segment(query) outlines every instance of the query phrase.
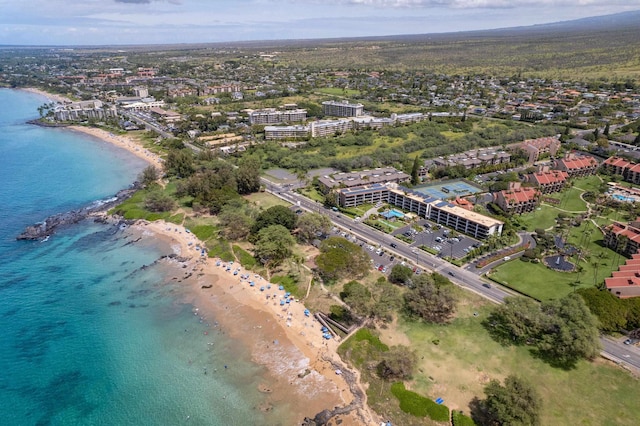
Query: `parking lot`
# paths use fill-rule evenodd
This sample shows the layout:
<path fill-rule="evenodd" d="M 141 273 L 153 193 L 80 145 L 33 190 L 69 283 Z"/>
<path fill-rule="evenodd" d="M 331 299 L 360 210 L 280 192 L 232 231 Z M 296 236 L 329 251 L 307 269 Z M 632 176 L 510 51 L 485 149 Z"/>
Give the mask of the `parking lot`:
<path fill-rule="evenodd" d="M 421 230 L 419 231 L 410 225 L 395 230 L 392 235 L 401 235 L 412 240 L 411 246 L 419 247 L 424 246 L 431 248 L 438 252 L 440 256 L 451 257 L 455 259 L 463 258 L 470 251 L 482 243 L 468 236 L 458 233 L 426 220 L 422 220 L 417 223 L 420 225 Z"/>

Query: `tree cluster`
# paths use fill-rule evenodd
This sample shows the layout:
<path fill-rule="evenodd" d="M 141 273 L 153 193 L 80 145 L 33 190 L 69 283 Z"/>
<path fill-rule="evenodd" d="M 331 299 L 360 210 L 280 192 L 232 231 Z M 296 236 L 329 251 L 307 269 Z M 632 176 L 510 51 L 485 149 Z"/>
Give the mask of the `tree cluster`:
<path fill-rule="evenodd" d="M 442 324 L 448 322 L 455 313 L 457 301 L 454 292 L 453 285 L 445 278 L 437 274 L 422 274 L 413 278 L 413 287 L 408 290 L 404 295 L 405 307 L 409 313 L 417 316 L 425 321 Z"/>
<path fill-rule="evenodd" d="M 236 168 L 227 162 L 216 159 L 210 152 L 204 152 L 195 157 L 190 150 L 182 149 L 174 149 L 169 151 L 165 165 L 166 171 L 168 175 L 181 178 L 177 186 L 177 196 L 192 196 L 194 208 L 201 207 L 207 209 L 213 214 L 219 213 L 224 205 L 241 194 L 246 194 L 258 191 L 260 187 L 259 173 L 260 169 L 258 160 L 251 157 L 243 158 Z"/>
<path fill-rule="evenodd" d="M 370 267 L 369 257 L 360 246 L 340 237 L 329 237 L 320 244 L 320 253 L 316 258 L 316 263 L 318 271 L 323 278 L 329 281 L 334 281 L 348 276 L 356 278 L 362 277 L 366 274 Z"/>
<path fill-rule="evenodd" d="M 572 294 L 561 299 L 544 302 L 540 304 L 530 299 L 521 297 L 509 297 L 491 313 L 486 323 L 487 327 L 494 337 L 506 343 L 533 345 L 541 356 L 551 364 L 566 367 L 572 367 L 580 358 L 593 359 L 600 351 L 598 324 L 597 319 L 592 315 L 584 301 L 578 295 Z"/>
<path fill-rule="evenodd" d="M 370 318 L 376 318 L 385 321 L 390 321 L 394 312 L 402 307 L 402 298 L 395 288 L 382 277 L 373 289 L 369 289 L 363 285 L 356 281 L 351 281 L 345 284 L 340 294 L 341 298 L 357 316 Z M 340 313 L 348 317 L 352 316 L 341 311 L 335 313 Z"/>
<path fill-rule="evenodd" d="M 616 332 L 620 331 L 640 328 L 640 298 L 619 299 L 608 291 L 595 288 L 578 289 L 577 293 L 582 297 L 592 313 L 598 318 L 600 330 L 607 332 Z"/>
<path fill-rule="evenodd" d="M 478 425 L 497 426 L 501 425 L 526 426 L 534 426 L 540 424 L 541 398 L 535 389 L 531 384 L 516 376 L 508 376 L 503 386 L 498 380 L 492 380 L 483 388 L 487 399 L 480 401 L 476 400 L 472 402 L 472 418 Z"/>

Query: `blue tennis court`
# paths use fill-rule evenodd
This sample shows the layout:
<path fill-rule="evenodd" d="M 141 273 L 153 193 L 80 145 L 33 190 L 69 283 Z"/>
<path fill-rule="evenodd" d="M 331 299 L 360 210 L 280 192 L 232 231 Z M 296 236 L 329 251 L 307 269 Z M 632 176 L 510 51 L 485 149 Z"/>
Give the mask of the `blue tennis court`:
<path fill-rule="evenodd" d="M 420 193 L 429 196 L 439 199 L 449 199 L 459 197 L 463 197 L 484 191 L 479 187 L 471 184 L 471 183 L 460 180 L 453 180 L 451 181 L 440 182 L 436 184 L 423 185 L 412 188 L 412 190 Z"/>

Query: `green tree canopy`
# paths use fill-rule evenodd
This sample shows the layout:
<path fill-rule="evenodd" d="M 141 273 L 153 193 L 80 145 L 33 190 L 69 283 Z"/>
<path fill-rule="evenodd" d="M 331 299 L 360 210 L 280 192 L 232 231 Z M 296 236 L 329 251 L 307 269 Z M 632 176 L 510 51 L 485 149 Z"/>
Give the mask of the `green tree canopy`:
<path fill-rule="evenodd" d="M 175 201 L 167 194 L 161 191 L 157 190 L 151 192 L 146 195 L 144 204 L 146 209 L 153 212 L 164 212 L 173 210 L 175 207 Z"/>
<path fill-rule="evenodd" d="M 439 323 L 446 323 L 453 315 L 456 308 L 456 301 L 451 284 L 438 286 L 434 282 L 433 278 L 424 273 L 412 279 L 414 287 L 404 294 L 405 306 L 408 311 L 428 322 Z"/>
<path fill-rule="evenodd" d="M 547 319 L 543 323 L 543 329 L 539 338 L 538 347 L 542 353 L 555 363 L 563 365 L 573 365 L 579 358 L 594 359 L 600 352 L 598 325 L 596 317 L 591 313 L 581 297 L 577 295 L 572 294 L 564 298 L 543 303 L 541 307 Z"/>
<path fill-rule="evenodd" d="M 281 225 L 271 225 L 264 228 L 259 231 L 257 240 L 255 244 L 255 257 L 259 259 L 262 263 L 268 267 L 272 267 L 277 265 L 292 255 L 292 248 L 295 242 L 288 229 Z"/>
<path fill-rule="evenodd" d="M 581 297 L 576 294 L 571 294 L 561 299 L 544 302 L 539 304 L 523 297 L 515 297 L 505 298 L 504 304 L 497 307 L 489 317 L 486 324 L 493 335 L 506 342 L 534 344 L 539 352 L 550 363 L 563 366 L 571 366 L 581 358 L 591 359 L 598 355 L 600 349 L 597 319 L 591 313 Z"/>
<path fill-rule="evenodd" d="M 323 241 L 320 247 L 320 253 L 316 258 L 316 264 L 321 275 L 328 280 L 334 280 L 349 276 L 356 278 L 362 277 L 366 274 L 370 267 L 370 259 L 360 246 L 352 243 L 341 237 L 330 237 Z"/>
<path fill-rule="evenodd" d="M 390 282 L 396 284 L 400 284 L 405 285 L 409 284 L 413 275 L 413 270 L 409 267 L 398 264 L 395 264 L 392 268 L 388 278 Z"/>
<path fill-rule="evenodd" d="M 182 149 L 173 149 L 169 151 L 165 165 L 165 167 L 167 174 L 182 178 L 190 177 L 194 173 L 196 169 L 192 152 L 190 150 Z"/>
<path fill-rule="evenodd" d="M 411 183 L 414 185 L 420 184 L 419 173 L 421 162 L 420 158 L 417 154 L 414 160 L 411 172 Z"/>
<path fill-rule="evenodd" d="M 392 347 L 387 351 L 381 353 L 382 359 L 377 366 L 378 375 L 385 380 L 405 380 L 410 379 L 413 375 L 415 366 L 417 362 L 417 356 L 415 352 L 404 346 L 399 345 Z"/>
<path fill-rule="evenodd" d="M 298 232 L 298 237 L 300 241 L 307 242 L 311 241 L 316 238 L 318 233 L 323 234 L 327 234 L 332 226 L 330 219 L 325 215 L 317 213 L 305 213 L 299 217 L 297 222 Z"/>
<path fill-rule="evenodd" d="M 235 172 L 237 184 L 237 189 L 239 194 L 248 194 L 259 191 L 260 187 L 260 161 L 256 157 L 250 156 L 244 156 L 239 162 L 238 167 Z"/>
<path fill-rule="evenodd" d="M 263 211 L 257 216 L 254 224 L 251 230 L 253 234 L 257 234 L 261 229 L 273 225 L 281 225 L 288 229 L 289 231 L 295 228 L 297 221 L 297 215 L 287 207 L 280 205 L 275 205 Z"/>
<path fill-rule="evenodd" d="M 590 312 L 598 318 L 601 330 L 609 332 L 619 331 L 623 329 L 627 326 L 627 318 L 629 314 L 629 309 L 628 305 L 625 301 L 614 296 L 608 291 L 602 290 L 592 287 L 579 289 L 577 292 L 583 299 L 589 308 Z"/>
<path fill-rule="evenodd" d="M 154 165 L 149 165 L 139 174 L 138 179 L 143 186 L 148 186 L 154 183 L 161 176 L 158 170 Z"/>
<path fill-rule="evenodd" d="M 234 198 L 224 205 L 218 215 L 218 219 L 222 227 L 222 231 L 226 238 L 233 240 L 244 240 L 249 234 L 254 222 L 254 212 L 248 204 L 241 198 Z"/>
<path fill-rule="evenodd" d="M 541 400 L 537 392 L 533 386 L 527 382 L 515 376 L 508 376 L 503 387 L 498 380 L 491 380 L 486 386 L 484 390 L 487 398 L 479 404 L 482 408 L 480 412 L 472 413 L 473 418 L 476 423 L 484 425 L 534 426 L 540 423 L 539 417 L 541 408 Z"/>
<path fill-rule="evenodd" d="M 341 299 L 349 306 L 350 306 L 355 313 L 362 316 L 369 316 L 371 312 L 371 307 L 373 303 L 371 292 L 363 285 L 356 281 L 350 281 L 344 285 L 343 289 L 340 293 Z"/>

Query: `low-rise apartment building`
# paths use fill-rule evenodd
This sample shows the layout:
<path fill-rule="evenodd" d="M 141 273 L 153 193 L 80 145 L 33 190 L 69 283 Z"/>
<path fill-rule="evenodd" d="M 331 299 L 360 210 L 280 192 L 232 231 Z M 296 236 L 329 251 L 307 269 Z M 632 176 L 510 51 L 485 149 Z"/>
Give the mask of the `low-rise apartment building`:
<path fill-rule="evenodd" d="M 389 190 L 386 185 L 379 183 L 361 186 L 350 188 L 344 188 L 338 191 L 338 204 L 343 207 L 354 207 L 363 204 L 375 204 L 379 202 L 387 202 L 389 195 Z"/>
<path fill-rule="evenodd" d="M 640 184 L 640 164 L 634 163 L 622 158 L 613 156 L 603 162 L 602 166 L 604 170 L 611 174 L 622 175 L 625 181 L 635 184 Z"/>
<path fill-rule="evenodd" d="M 392 167 L 385 167 L 365 170 L 347 173 L 337 173 L 330 176 L 323 176 L 317 179 L 320 185 L 320 189 L 325 193 L 334 188 L 350 188 L 358 186 L 369 185 L 376 183 L 398 183 L 406 181 L 410 179 L 409 175 Z"/>
<path fill-rule="evenodd" d="M 484 239 L 494 234 L 498 235 L 502 233 L 504 223 L 500 221 L 435 198 L 427 197 L 423 195 L 395 185 L 373 184 L 349 188 L 338 189 L 337 200 L 340 206 L 347 207 L 353 207 L 361 204 L 370 203 L 386 202 L 404 210 L 414 213 L 421 217 L 452 228 L 457 231 L 479 239 Z"/>
<path fill-rule="evenodd" d="M 595 174 L 599 165 L 596 159 L 592 156 L 580 155 L 573 153 L 569 153 L 563 158 L 555 161 L 555 169 L 567 172 L 570 177 L 582 177 Z"/>
<path fill-rule="evenodd" d="M 620 266 L 618 271 L 614 271 L 611 278 L 605 278 L 605 285 L 608 291 L 619 298 L 624 299 L 634 297 L 640 297 L 640 253 L 634 253 L 631 259 L 628 259 L 625 264 Z"/>
<path fill-rule="evenodd" d="M 528 181 L 536 186 L 542 194 L 547 194 L 561 191 L 565 186 L 569 176 L 567 172 L 562 170 L 550 170 L 548 166 L 544 166 L 538 171 L 527 176 Z"/>
<path fill-rule="evenodd" d="M 637 253 L 640 248 L 640 217 L 634 221 L 624 224 L 620 222 L 615 222 L 604 228 L 604 242 L 606 246 L 616 251 L 629 256 L 632 254 Z"/>
<path fill-rule="evenodd" d="M 520 214 L 533 211 L 537 206 L 539 202 L 539 197 L 540 193 L 537 189 L 528 187 L 522 187 L 519 182 L 510 182 L 508 189 L 494 193 L 494 201 L 504 212 L 511 214 Z"/>
<path fill-rule="evenodd" d="M 115 107 L 104 103 L 98 100 L 91 100 L 87 101 L 83 101 L 57 105 L 53 110 L 54 118 L 59 121 L 80 121 L 90 119 L 94 119 L 101 120 L 112 117 L 117 117 L 117 112 Z"/>
<path fill-rule="evenodd" d="M 533 164 L 538 160 L 541 154 L 545 153 L 549 153 L 551 157 L 554 157 L 560 147 L 560 134 L 552 137 L 548 137 L 526 140 L 518 144 L 511 146 L 522 149 L 529 154 L 529 163 Z"/>
<path fill-rule="evenodd" d="M 307 109 L 278 110 L 274 108 L 268 108 L 266 109 L 256 110 L 249 113 L 249 118 L 250 124 L 273 124 L 282 123 L 305 122 L 307 115 Z"/>

